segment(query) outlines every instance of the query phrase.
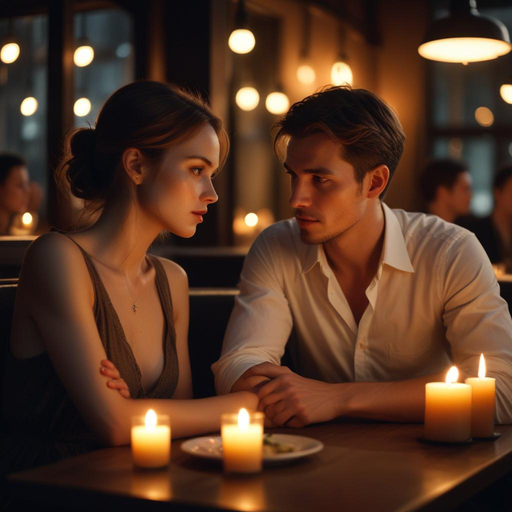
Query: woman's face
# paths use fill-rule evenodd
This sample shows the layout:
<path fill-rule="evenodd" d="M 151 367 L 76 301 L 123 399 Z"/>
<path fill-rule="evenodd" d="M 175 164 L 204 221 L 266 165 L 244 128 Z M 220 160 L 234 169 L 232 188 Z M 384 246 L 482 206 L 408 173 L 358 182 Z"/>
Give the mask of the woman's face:
<path fill-rule="evenodd" d="M 194 235 L 198 224 L 201 223 L 209 205 L 217 201 L 218 197 L 212 183 L 212 177 L 217 171 L 219 164 L 220 144 L 217 136 L 211 125 L 207 124 L 192 137 L 179 145 L 167 150 L 154 178 L 146 179 L 140 188 L 141 201 L 147 213 L 161 223 L 162 228 L 184 238 L 188 238 Z"/>
<path fill-rule="evenodd" d="M 0 208 L 14 214 L 18 213 L 19 214 L 26 212 L 29 198 L 29 177 L 28 172 L 25 166 L 13 166 L 10 170 L 6 179 L 3 184 L 0 184 Z"/>

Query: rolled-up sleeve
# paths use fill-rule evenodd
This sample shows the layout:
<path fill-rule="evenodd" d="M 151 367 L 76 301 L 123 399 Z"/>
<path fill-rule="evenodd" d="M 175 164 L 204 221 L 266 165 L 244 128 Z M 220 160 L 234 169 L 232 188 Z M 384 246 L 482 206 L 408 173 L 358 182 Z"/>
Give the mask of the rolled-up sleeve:
<path fill-rule="evenodd" d="M 240 282 L 240 294 L 236 297 L 234 308 L 225 335 L 220 359 L 212 365 L 217 394 L 225 394 L 230 392 L 233 385 L 252 366 L 265 362 L 279 364 L 284 353 L 286 343 L 292 330 L 292 317 L 288 303 L 283 292 L 282 259 L 278 240 L 267 232 L 263 232 L 253 244 L 245 260 Z"/>
<path fill-rule="evenodd" d="M 480 354 L 484 353 L 487 369 L 487 376 L 496 379 L 496 408 L 495 417 L 497 423 L 512 423 L 512 321 L 507 304 L 500 296 L 498 283 L 487 255 L 475 236 L 464 230 L 455 241 L 449 246 L 438 262 L 438 288 L 445 304 L 443 317 L 447 339 L 450 345 L 454 362 L 466 376 L 477 376 Z"/>

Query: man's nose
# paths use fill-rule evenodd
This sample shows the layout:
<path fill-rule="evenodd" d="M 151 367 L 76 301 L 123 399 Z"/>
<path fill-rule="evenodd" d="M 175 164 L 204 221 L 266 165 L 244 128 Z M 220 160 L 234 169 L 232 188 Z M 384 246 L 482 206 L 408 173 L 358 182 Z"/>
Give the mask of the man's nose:
<path fill-rule="evenodd" d="M 292 189 L 289 203 L 291 207 L 295 209 L 300 208 L 309 207 L 311 204 L 311 195 L 308 187 L 305 183 L 301 183 L 298 179 L 295 184 L 292 184 Z"/>

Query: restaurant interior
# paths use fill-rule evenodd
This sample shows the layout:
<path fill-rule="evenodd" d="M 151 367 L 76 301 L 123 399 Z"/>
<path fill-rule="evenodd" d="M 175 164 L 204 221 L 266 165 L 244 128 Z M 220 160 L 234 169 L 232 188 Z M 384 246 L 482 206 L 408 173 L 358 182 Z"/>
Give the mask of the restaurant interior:
<path fill-rule="evenodd" d="M 266 227 L 295 215 L 289 204 L 290 180 L 272 148 L 271 127 L 296 102 L 330 84 L 346 84 L 374 92 L 396 111 L 406 135 L 405 149 L 384 201 L 389 207 L 414 212 L 429 212 L 421 186 L 421 175 L 429 161 L 447 159 L 464 162 L 473 188 L 466 217 L 487 218 L 494 209 L 493 179 L 499 169 L 512 163 L 512 3 L 504 0 L 374 0 L 0 0 L 0 151 L 22 155 L 29 173 L 30 191 L 25 212 L 0 212 L 9 221 L 0 232 L 0 331 L 3 365 L 20 269 L 28 245 L 51 228 L 67 231 L 93 224 L 97 216 L 83 217 L 84 203 L 59 189 L 54 178 L 66 134 L 75 128 L 93 126 L 103 104 L 115 90 L 137 79 L 176 83 L 202 96 L 224 121 L 230 140 L 230 154 L 214 185 L 219 197 L 191 239 L 168 234 L 155 240 L 149 252 L 178 262 L 187 272 L 190 288 L 189 346 L 195 399 L 216 394 L 210 365 L 218 359 L 244 261 L 251 244 Z M 121 507 L 138 510 L 166 506 L 175 510 L 362 510 L 366 511 L 481 510 L 470 500 L 480 495 L 479 505 L 491 503 L 488 489 L 512 470 L 512 429 L 501 429 L 501 443 L 451 448 L 424 446 L 416 441 L 416 426 L 366 423 L 338 425 L 338 438 L 313 426 L 305 435 L 333 442 L 331 451 L 323 449 L 322 470 L 307 459 L 287 466 L 278 463 L 251 479 L 223 475 L 216 462 L 188 456 L 173 442 L 171 472 L 132 472 L 129 452 L 109 452 L 108 468 L 117 474 L 108 476 L 100 458 L 66 461 L 65 465 L 12 480 L 11 493 L 32 493 L 42 505 L 75 509 Z M 427 46 L 437 39 L 458 37 L 457 15 L 471 8 L 497 25 L 498 50 L 488 57 L 467 46 L 463 57 Z M 493 262 L 502 295 L 512 311 L 512 251 L 508 260 Z M 452 15 L 447 33 L 439 36 L 437 21 Z"/>

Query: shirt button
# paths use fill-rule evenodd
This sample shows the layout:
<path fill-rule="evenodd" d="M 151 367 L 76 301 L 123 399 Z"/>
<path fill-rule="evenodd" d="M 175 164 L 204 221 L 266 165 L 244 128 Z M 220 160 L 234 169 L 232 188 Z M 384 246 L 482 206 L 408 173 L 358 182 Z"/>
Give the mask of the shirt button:
<path fill-rule="evenodd" d="M 359 343 L 359 348 L 360 350 L 364 350 L 365 348 L 365 347 L 364 343 Z"/>

